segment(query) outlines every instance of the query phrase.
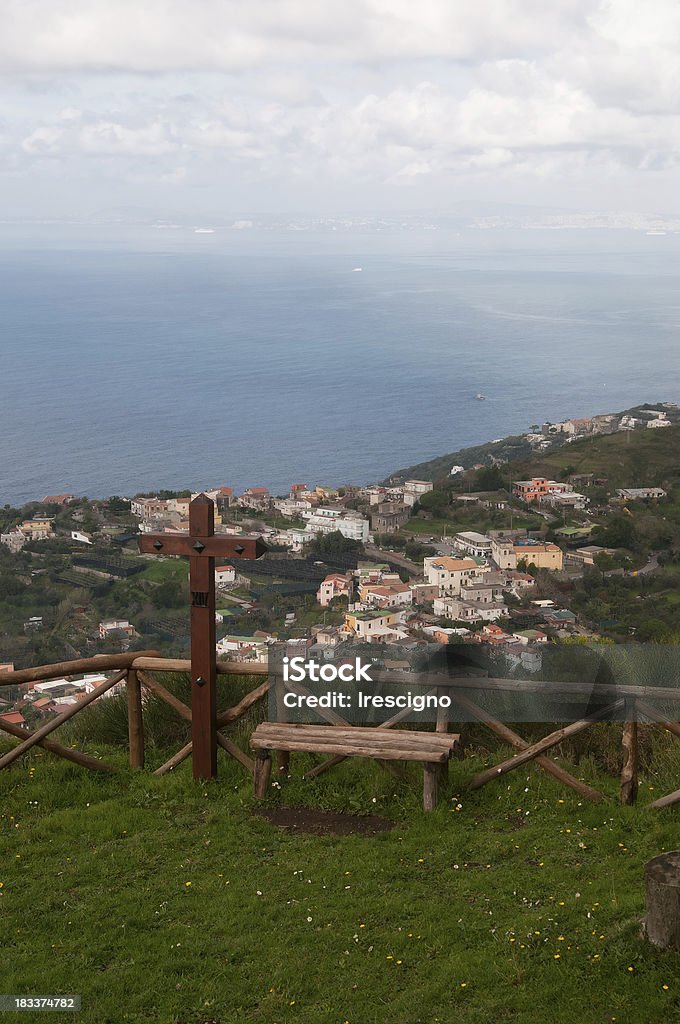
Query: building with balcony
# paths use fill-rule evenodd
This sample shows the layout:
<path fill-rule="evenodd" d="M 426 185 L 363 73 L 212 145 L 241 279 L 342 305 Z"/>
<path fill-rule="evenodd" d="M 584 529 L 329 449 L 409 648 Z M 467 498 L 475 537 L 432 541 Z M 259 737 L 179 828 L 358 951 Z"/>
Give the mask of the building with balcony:
<path fill-rule="evenodd" d="M 439 596 L 452 596 L 460 594 L 461 589 L 465 582 L 470 581 L 480 575 L 479 568 L 476 562 L 471 558 L 456 558 L 445 556 L 433 556 L 424 559 L 424 573 L 427 583 L 438 586 Z"/>

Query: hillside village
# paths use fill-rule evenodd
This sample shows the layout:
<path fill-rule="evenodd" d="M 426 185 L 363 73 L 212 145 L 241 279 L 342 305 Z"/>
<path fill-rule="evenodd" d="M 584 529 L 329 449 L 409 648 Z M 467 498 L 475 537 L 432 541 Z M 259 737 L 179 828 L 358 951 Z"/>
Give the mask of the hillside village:
<path fill-rule="evenodd" d="M 397 474 L 381 484 L 335 488 L 294 483 L 286 496 L 271 495 L 265 486 L 253 486 L 238 494 L 228 485 L 205 490 L 214 503 L 217 533 L 263 535 L 270 552 L 256 564 L 238 560 L 216 566 L 218 656 L 244 662 L 265 662 L 273 644 L 285 642 L 294 653 L 342 660 L 356 643 L 371 643 L 374 662 L 392 670 L 409 671 L 429 644 L 484 644 L 493 649 L 509 674 L 524 675 L 540 670 L 544 645 L 557 642 L 677 640 L 676 612 L 680 599 L 680 468 L 677 464 L 680 413 L 669 403 L 623 413 L 546 425 L 522 438 L 530 453 L 522 458 L 499 455 L 513 439 L 490 444 L 480 462 L 458 453 L 439 460 L 440 472 L 431 476 Z M 189 645 L 187 567 L 185 560 L 138 555 L 139 534 L 187 531 L 191 491 L 92 501 L 68 493 L 49 495 L 22 508 L 1 510 L 0 561 L 0 671 L 93 654 L 156 647 L 169 654 L 186 654 Z M 35 685 L 31 690 L 7 694 L 0 716 L 17 728 L 62 711 L 97 684 L 87 677 Z"/>

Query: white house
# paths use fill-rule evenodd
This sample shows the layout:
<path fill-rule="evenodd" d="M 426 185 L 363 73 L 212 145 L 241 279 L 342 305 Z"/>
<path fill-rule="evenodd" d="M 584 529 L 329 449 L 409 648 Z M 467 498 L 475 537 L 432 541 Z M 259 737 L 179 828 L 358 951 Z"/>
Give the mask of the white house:
<path fill-rule="evenodd" d="M 346 613 L 343 629 L 345 633 L 358 638 L 367 642 L 387 642 L 406 638 L 407 634 L 404 630 L 399 628 L 402 621 L 403 613 L 395 609 L 386 609 L 381 610 Z"/>
<path fill-rule="evenodd" d="M 168 510 L 168 501 L 154 497 L 152 498 L 135 498 L 131 500 L 131 513 L 141 518 L 149 518 L 165 514 Z"/>
<path fill-rule="evenodd" d="M 236 572 L 234 567 L 228 564 L 215 567 L 215 582 L 217 586 L 225 586 L 234 585 L 236 578 Z"/>
<path fill-rule="evenodd" d="M 317 601 L 323 607 L 327 607 L 335 597 L 349 597 L 352 582 L 352 578 L 350 574 L 331 573 L 321 583 L 317 592 Z"/>
<path fill-rule="evenodd" d="M 424 575 L 429 584 L 438 586 L 440 596 L 449 595 L 458 595 L 464 582 L 479 576 L 479 570 L 476 562 L 470 558 L 458 559 L 446 556 L 433 556 L 424 559 Z"/>
<path fill-rule="evenodd" d="M 501 602 L 503 590 L 502 584 L 494 582 L 489 582 L 482 577 L 479 581 L 469 582 L 461 588 L 460 595 L 462 599 L 480 604 L 492 604 Z"/>
<path fill-rule="evenodd" d="M 507 615 L 509 610 L 506 605 L 501 602 L 497 602 L 486 604 L 472 600 L 467 600 L 456 597 L 447 597 L 434 601 L 434 613 L 456 621 L 480 622 L 478 621 L 493 622 Z"/>
<path fill-rule="evenodd" d="M 99 636 L 103 639 L 113 634 L 116 635 L 124 634 L 129 637 L 135 636 L 135 630 L 134 626 L 130 624 L 128 620 L 107 620 L 99 622 Z"/>
<path fill-rule="evenodd" d="M 352 515 L 344 514 L 343 510 L 338 509 L 318 508 L 307 520 L 305 531 L 309 540 L 316 534 L 325 534 L 338 531 L 346 538 L 359 541 L 363 543 L 367 542 L 369 537 L 369 521 L 358 515 Z"/>
<path fill-rule="evenodd" d="M 557 508 L 577 510 L 583 510 L 589 503 L 589 498 L 580 493 L 572 491 L 573 492 L 553 493 L 546 495 L 542 498 L 542 503 Z"/>
<path fill-rule="evenodd" d="M 453 547 L 458 551 L 473 557 L 485 558 L 491 555 L 491 551 L 492 543 L 489 537 L 480 533 L 471 531 L 457 533 L 453 539 Z"/>
<path fill-rule="evenodd" d="M 643 487 L 639 488 L 619 488 L 616 493 L 619 498 L 626 501 L 631 501 L 655 499 L 663 498 L 667 496 L 667 492 L 663 489 L 659 487 Z"/>
<path fill-rule="evenodd" d="M 408 480 L 403 484 L 403 500 L 404 504 L 411 506 L 415 504 L 423 495 L 433 490 L 434 485 L 431 481 Z"/>
<path fill-rule="evenodd" d="M 83 531 L 77 530 L 71 530 L 71 539 L 80 543 L 88 545 L 92 545 L 93 543 L 91 536 Z"/>
<path fill-rule="evenodd" d="M 0 534 L 0 543 L 8 547 L 11 553 L 15 554 L 22 549 L 27 542 L 28 538 L 17 526 L 7 531 L 6 533 Z"/>
<path fill-rule="evenodd" d="M 420 496 L 433 490 L 434 485 L 431 481 L 415 480 L 408 480 L 404 482 L 403 488 L 404 492 L 409 492 Z"/>
<path fill-rule="evenodd" d="M 386 585 L 375 584 L 364 587 L 361 591 L 361 602 L 369 607 L 373 606 L 382 607 L 406 605 L 411 605 L 413 600 L 411 588 L 400 581 L 397 583 Z"/>

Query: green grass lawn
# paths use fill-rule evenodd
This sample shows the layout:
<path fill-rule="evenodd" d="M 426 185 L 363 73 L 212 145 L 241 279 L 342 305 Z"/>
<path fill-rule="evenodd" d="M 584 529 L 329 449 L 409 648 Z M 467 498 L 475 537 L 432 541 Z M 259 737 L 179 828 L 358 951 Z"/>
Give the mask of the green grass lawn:
<path fill-rule="evenodd" d="M 388 816 L 396 822 L 393 831 L 373 837 L 300 836 L 285 833 L 254 815 L 250 781 L 240 765 L 222 759 L 218 783 L 193 784 L 188 764 L 160 780 L 145 772 L 98 777 L 40 751 L 0 773 L 1 990 L 6 993 L 77 993 L 83 996 L 82 1024 L 112 1022 L 298 1024 L 448 1024 L 644 1022 L 680 1019 L 679 956 L 660 953 L 640 939 L 643 863 L 659 851 L 680 847 L 680 819 L 675 811 L 649 812 L 642 805 L 674 784 L 671 780 L 645 779 L 638 808 L 586 804 L 535 769 L 521 770 L 473 794 L 464 787 L 482 759 L 454 762 L 440 807 L 428 816 L 420 810 L 419 771 L 398 785 L 375 764 L 349 761 L 312 783 L 299 780 L 308 757 L 292 757 L 292 779 L 272 788 L 270 802 Z M 35 1017 L 7 1014 L 8 1021 Z M 615 779 L 603 783 L 615 795 Z M 122 754 L 106 752 L 123 766 Z"/>
<path fill-rule="evenodd" d="M 188 567 L 185 559 L 153 557 L 147 560 L 147 565 L 137 578 L 149 580 L 158 583 L 163 583 L 170 580 L 177 583 L 186 583 L 188 576 Z"/>
<path fill-rule="evenodd" d="M 440 519 L 423 520 L 414 517 L 408 520 L 400 532 L 428 536 L 433 536 L 438 540 L 443 535 L 445 530 L 449 536 L 453 536 L 459 530 L 455 523 L 450 520 Z"/>
<path fill-rule="evenodd" d="M 449 538 L 453 538 L 457 532 L 474 531 L 484 533 L 489 529 L 500 529 L 509 528 L 512 523 L 513 528 L 540 529 L 545 525 L 545 521 L 538 515 L 528 514 L 523 510 L 496 514 L 493 518 L 489 515 L 480 514 L 479 518 L 474 520 L 469 517 L 462 519 L 442 519 L 422 520 L 415 518 L 410 519 L 404 526 L 401 532 L 413 533 L 418 535 L 433 536 L 439 541 L 444 534 Z"/>

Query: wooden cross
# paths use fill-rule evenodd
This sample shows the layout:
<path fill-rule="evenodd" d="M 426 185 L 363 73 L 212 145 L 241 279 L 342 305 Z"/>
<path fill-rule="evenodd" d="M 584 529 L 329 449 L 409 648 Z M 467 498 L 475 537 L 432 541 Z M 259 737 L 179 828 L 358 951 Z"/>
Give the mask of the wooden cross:
<path fill-rule="evenodd" d="M 203 493 L 191 501 L 189 508 L 189 534 L 144 534 L 138 541 L 140 553 L 188 556 L 190 565 L 191 621 L 192 735 L 193 775 L 195 779 L 209 779 L 217 776 L 216 667 L 215 585 L 215 556 L 233 556 L 246 559 L 258 559 L 268 550 L 261 538 L 219 535 L 214 535 L 214 502 Z"/>

